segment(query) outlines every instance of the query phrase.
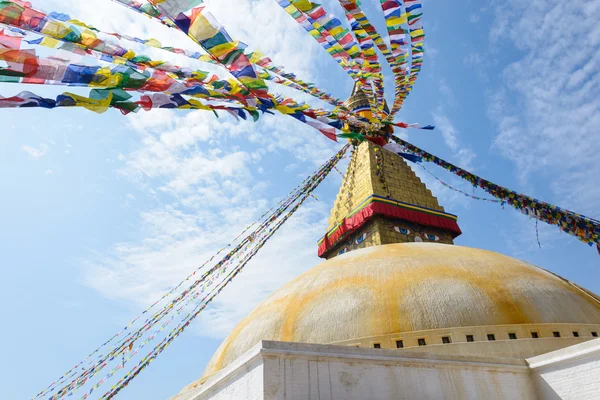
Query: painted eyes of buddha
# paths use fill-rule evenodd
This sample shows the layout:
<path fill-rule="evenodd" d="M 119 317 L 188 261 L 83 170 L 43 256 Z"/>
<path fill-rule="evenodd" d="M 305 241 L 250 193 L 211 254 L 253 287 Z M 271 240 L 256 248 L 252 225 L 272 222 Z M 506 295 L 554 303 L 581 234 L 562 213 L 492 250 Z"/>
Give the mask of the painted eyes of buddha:
<path fill-rule="evenodd" d="M 355 244 L 358 245 L 359 245 L 364 242 L 364 241 L 367 237 L 368 236 L 368 232 L 365 232 L 355 239 Z"/>
<path fill-rule="evenodd" d="M 367 231 L 358 236 L 356 239 L 350 240 L 347 244 L 347 246 L 341 249 L 337 254 L 337 255 L 341 255 L 351 251 L 354 245 L 359 245 L 364 242 L 371 232 Z"/>
<path fill-rule="evenodd" d="M 337 255 L 341 255 L 344 254 L 349 251 L 348 247 L 345 247 L 339 251 Z"/>
<path fill-rule="evenodd" d="M 440 239 L 440 237 L 435 235 L 429 234 L 424 234 L 424 237 L 429 240 L 432 241 L 439 241 Z"/>
<path fill-rule="evenodd" d="M 408 235 L 411 234 L 411 230 L 404 228 L 402 228 L 397 226 L 393 226 L 393 228 L 396 232 L 404 235 Z"/>
<path fill-rule="evenodd" d="M 415 241 L 419 242 L 423 239 L 425 239 L 429 241 L 436 241 L 434 242 L 440 241 L 440 237 L 436 235 L 427 233 L 422 233 L 420 234 L 416 234 Z M 391 227 L 394 231 L 403 235 L 409 235 L 413 232 L 410 229 L 404 228 L 397 226 L 391 226 Z"/>

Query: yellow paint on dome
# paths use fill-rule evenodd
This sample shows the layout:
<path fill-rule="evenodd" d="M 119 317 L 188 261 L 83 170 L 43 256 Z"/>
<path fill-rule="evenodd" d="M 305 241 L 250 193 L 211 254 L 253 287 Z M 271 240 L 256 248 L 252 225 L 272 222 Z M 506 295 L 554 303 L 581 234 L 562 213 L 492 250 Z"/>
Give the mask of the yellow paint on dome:
<path fill-rule="evenodd" d="M 600 324 L 600 302 L 566 280 L 525 262 L 493 252 L 465 247 L 431 243 L 405 243 L 373 247 L 354 251 L 325 261 L 277 290 L 246 317 L 224 341 L 208 364 L 201 380 L 226 366 L 261 340 L 319 343 L 323 344 L 388 334 L 432 329 L 492 325 L 554 323 Z"/>

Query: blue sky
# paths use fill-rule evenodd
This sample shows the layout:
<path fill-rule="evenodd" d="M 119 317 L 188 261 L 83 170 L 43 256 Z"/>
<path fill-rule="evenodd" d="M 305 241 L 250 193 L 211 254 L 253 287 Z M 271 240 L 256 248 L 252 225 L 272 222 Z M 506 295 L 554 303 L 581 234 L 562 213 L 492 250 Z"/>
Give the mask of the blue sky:
<path fill-rule="evenodd" d="M 340 147 L 292 118 L 266 116 L 254 124 L 204 112 L 151 111 L 125 117 L 113 110 L 101 115 L 82 110 L 16 110 L 0 110 L 0 183 L 0 240 L 4 318 L 0 339 L 5 345 L 0 366 L 0 382 L 7 400 L 32 397 L 123 326 L 131 318 L 194 269 Z M 598 130 L 600 126 L 600 0 L 570 2 L 510 0 L 506 2 L 463 1 L 460 8 L 446 2 L 425 2 L 426 53 L 422 73 L 397 120 L 437 125 L 436 131 L 398 131 L 414 144 L 497 183 L 592 217 L 600 218 L 600 168 Z M 334 173 L 316 190 L 317 201 L 309 200 L 202 317 L 121 394 L 122 399 L 164 399 L 199 377 L 208 359 L 233 326 L 274 289 L 320 262 L 316 254 L 316 241 L 326 228 L 326 219 L 342 177 Z M 511 209 L 469 199 L 446 188 L 417 170 L 448 211 L 457 214 L 464 234 L 456 240 L 458 245 L 489 249 L 531 262 L 561 275 L 593 291 L 600 292 L 600 257 L 595 250 L 552 227 L 539 224 L 540 249 L 536 239 L 535 222 Z M 272 0 L 205 1 L 215 16 L 236 38 L 270 55 L 275 63 L 341 98 L 347 97 L 353 84 L 330 57 Z M 38 0 L 33 5 L 47 11 L 62 11 L 105 30 L 158 39 L 192 49 L 189 39 L 104 0 L 90 2 Z M 24 89 L 51 96 L 63 89 L 2 84 L 0 94 L 9 97 Z M 472 188 L 433 165 L 425 166 L 439 178 L 470 193 Z M 362 1 L 373 23 L 384 32 L 377 0 Z M 210 69 L 152 48 L 151 57 Z M 330 0 L 323 4 L 338 16 L 343 16 L 340 6 Z M 273 89 L 301 100 L 309 99 L 290 90 Z"/>

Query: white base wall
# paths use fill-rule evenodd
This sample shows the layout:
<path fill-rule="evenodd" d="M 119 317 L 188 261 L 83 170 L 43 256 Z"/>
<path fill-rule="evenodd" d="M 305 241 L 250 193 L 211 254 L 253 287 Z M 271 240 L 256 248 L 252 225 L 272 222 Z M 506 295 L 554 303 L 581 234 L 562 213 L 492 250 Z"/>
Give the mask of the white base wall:
<path fill-rule="evenodd" d="M 257 400 L 264 400 L 264 377 L 265 375 L 263 361 L 260 352 L 257 345 L 255 348 L 245 354 L 234 362 L 224 370 L 216 374 L 212 378 L 209 383 L 199 386 L 196 382 L 185 387 L 180 394 L 173 397 L 172 399 L 182 400 L 197 399 L 226 400 L 240 399 Z"/>
<path fill-rule="evenodd" d="M 524 363 L 513 363 L 499 364 L 486 361 L 469 359 L 453 360 L 436 357 L 437 359 L 397 357 L 397 353 L 392 350 L 380 350 L 354 351 L 344 354 L 337 352 L 338 349 L 312 349 L 302 345 L 295 349 L 286 349 L 282 348 L 264 355 L 265 381 L 265 400 L 285 399 L 294 400 L 306 399 L 325 400 L 347 400 L 446 399 L 535 399 L 534 390 L 530 382 L 527 368 Z"/>
<path fill-rule="evenodd" d="M 263 341 L 232 364 L 213 376 L 203 385 L 190 385 L 172 400 L 243 399 L 282 400 L 353 400 L 442 399 L 498 399 L 531 400 L 536 398 L 526 361 L 463 356 L 432 355 L 417 353 L 400 352 L 393 350 Z"/>
<path fill-rule="evenodd" d="M 600 400 L 600 338 L 524 360 L 506 358 L 435 354 L 368 348 L 359 348 L 343 346 L 263 341 L 203 384 L 195 383 L 187 387 L 171 400 L 231 400 L 235 399 L 268 400 L 363 400 L 435 399 L 458 400 L 468 399 L 555 400 Z"/>
<path fill-rule="evenodd" d="M 559 399 L 568 400 L 596 400 L 600 399 L 600 338 L 531 358 L 527 360 L 532 371 L 532 378 L 540 399 L 555 400 Z"/>

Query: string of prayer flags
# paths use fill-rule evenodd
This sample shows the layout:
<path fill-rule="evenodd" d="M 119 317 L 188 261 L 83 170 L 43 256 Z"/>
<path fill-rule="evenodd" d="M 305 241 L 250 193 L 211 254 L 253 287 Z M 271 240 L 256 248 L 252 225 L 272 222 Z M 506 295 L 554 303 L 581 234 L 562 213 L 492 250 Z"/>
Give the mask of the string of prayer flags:
<path fill-rule="evenodd" d="M 278 4 L 310 34 L 355 81 L 356 75 L 360 70 L 355 60 L 361 54 L 355 41 L 351 34 L 345 29 L 337 18 L 329 15 L 321 5 L 305 0 L 276 0 Z"/>
<path fill-rule="evenodd" d="M 197 80 L 203 80 L 210 76 L 208 72 L 179 67 L 164 61 L 155 61 L 146 56 L 136 55 L 133 50 L 124 48 L 118 45 L 108 43 L 97 37 L 96 32 L 101 32 L 95 28 L 72 19 L 67 15 L 53 12 L 47 15 L 30 7 L 23 7 L 22 17 L 16 19 L 16 27 L 47 36 L 39 39 L 26 41 L 31 44 L 38 44 L 49 47 L 73 50 L 81 48 L 100 53 L 99 59 L 103 61 L 132 66 L 144 69 L 148 67 L 175 74 L 179 77 L 185 77 Z M 340 101 L 335 101 L 331 96 L 324 93 L 315 88 L 307 89 L 308 85 L 300 81 L 300 84 L 295 85 L 283 80 L 273 78 L 269 74 L 265 78 L 308 93 L 338 106 Z M 162 47 L 159 42 L 154 39 L 145 40 L 112 33 L 105 33 L 120 38 L 128 38 L 134 42 L 149 45 L 153 47 L 162 48 L 178 54 L 182 54 L 195 59 L 201 59 L 203 55 L 198 52 L 193 53 L 189 51 L 167 47 Z M 285 74 L 286 78 L 293 79 L 295 75 L 286 73 L 282 69 L 271 66 L 269 58 L 263 57 L 261 60 L 264 67 Z M 79 47 L 60 46 L 60 43 L 77 43 Z M 81 26 L 86 26 L 85 30 L 77 30 Z M 209 79 L 218 79 L 215 75 Z M 52 23 L 52 29 L 47 28 Z M 35 15 L 35 19 L 31 16 Z M 217 62 L 209 58 L 213 62 Z"/>
<path fill-rule="evenodd" d="M 308 197 L 312 197 L 314 191 L 343 157 L 350 145 L 346 145 L 315 172 L 294 189 L 286 197 L 249 226 L 229 244 L 221 249 L 208 261 L 194 271 L 176 286 L 136 317 L 126 326 L 36 396 L 56 400 L 71 396 L 80 390 L 85 390 L 82 399 L 86 399 L 117 374 L 122 374 L 121 378 L 100 398 L 111 399 L 124 388 L 183 332 L 190 324 L 210 303 L 245 267 L 254 256 L 277 231 L 298 209 Z M 232 249 L 209 269 L 204 270 L 224 249 Z M 144 355 L 142 349 L 154 342 L 158 343 Z M 176 325 L 169 332 L 167 328 L 172 324 Z M 135 365 L 125 368 L 135 361 Z M 152 309 L 158 310 L 151 314 Z"/>
<path fill-rule="evenodd" d="M 176 14 L 169 12 L 175 7 L 164 8 L 165 2 L 156 5 L 158 9 L 164 11 L 173 21 L 181 31 L 185 33 L 197 43 L 215 59 L 228 69 L 230 73 L 257 97 L 261 100 L 267 99 L 267 86 L 257 73 L 244 52 L 245 45 L 239 42 L 234 42 L 226 30 L 207 12 L 203 13 L 203 7 L 194 8 L 189 11 Z"/>
<path fill-rule="evenodd" d="M 132 112 L 137 112 L 141 109 L 148 111 L 155 108 L 172 109 L 189 109 L 218 111 L 225 111 L 236 118 L 247 119 L 250 115 L 253 121 L 257 121 L 261 115 L 256 108 L 249 106 L 228 106 L 220 104 L 203 103 L 193 98 L 186 98 L 180 94 L 168 94 L 160 92 L 140 96 L 139 100 L 131 100 L 131 94 L 120 89 L 93 89 L 89 97 L 66 92 L 53 99 L 42 97 L 28 91 L 23 91 L 15 96 L 7 97 L 0 96 L 0 108 L 31 108 L 35 107 L 51 109 L 61 107 L 82 107 L 97 113 L 104 113 L 110 108 L 117 109 L 125 115 Z M 344 121 L 354 126 L 360 126 L 367 131 L 375 131 L 379 129 L 378 125 L 369 124 L 359 120 L 353 116 L 345 113 L 337 114 L 311 108 L 304 104 L 299 104 L 290 99 L 273 99 L 272 104 L 273 109 L 290 116 L 314 128 L 333 141 L 338 141 L 335 133 L 336 129 L 341 129 Z"/>
<path fill-rule="evenodd" d="M 255 70 L 244 53 L 245 44 L 239 42 L 234 42 L 226 30 L 215 19 L 209 12 L 203 12 L 204 8 L 202 6 L 175 13 L 174 10 L 183 10 L 191 4 L 202 4 L 197 0 L 167 0 L 163 1 L 155 0 L 153 4 L 160 13 L 175 26 L 203 48 L 211 57 L 222 65 L 258 99 L 262 102 L 268 101 L 268 89 L 264 81 Z M 126 0 L 115 0 L 120 4 L 140 12 L 140 8 Z"/>
<path fill-rule="evenodd" d="M 137 112 L 141 109 L 148 111 L 154 108 L 173 109 L 183 109 L 210 110 L 214 112 L 221 110 L 246 120 L 249 114 L 254 121 L 258 120 L 259 114 L 257 110 L 249 107 L 245 108 L 211 104 L 204 104 L 194 99 L 187 99 L 178 94 L 171 94 L 157 93 L 141 96 L 137 101 L 132 101 L 129 93 L 119 89 L 111 90 L 93 89 L 88 97 L 66 92 L 59 95 L 54 99 L 40 96 L 28 91 L 23 91 L 14 96 L 8 97 L 0 96 L 0 108 L 42 108 L 51 109 L 61 107 L 82 107 L 97 113 L 104 113 L 110 108 L 117 109 L 126 115 L 132 112 Z"/>
<path fill-rule="evenodd" d="M 3 80 L 13 82 L 59 84 L 107 88 L 111 89 L 120 88 L 130 90 L 164 92 L 171 95 L 153 95 L 154 101 L 150 101 L 151 97 L 145 96 L 138 102 L 119 102 L 109 106 L 120 109 L 124 113 L 137 111 L 140 105 L 146 110 L 153 108 L 170 108 L 223 109 L 235 116 L 245 117 L 244 111 L 238 108 L 208 106 L 186 100 L 173 94 L 183 94 L 206 99 L 234 100 L 247 105 L 249 100 L 242 96 L 235 82 L 213 81 L 206 85 L 198 84 L 196 76 L 183 82 L 161 71 L 137 71 L 131 67 L 117 66 L 112 68 L 71 64 L 54 59 L 37 59 L 33 51 L 13 51 L 0 54 L 0 59 L 14 61 L 9 68 L 0 70 L 0 76 L 9 77 Z M 286 114 L 305 112 L 321 117 L 329 114 L 321 110 L 310 109 L 305 105 L 295 104 L 290 98 L 280 102 L 271 100 L 268 105 Z M 44 103 L 48 108 L 71 106 L 76 106 L 86 103 L 69 101 L 55 102 L 48 101 Z M 331 139 L 336 139 L 330 129 L 318 129 Z M 87 107 L 97 112 L 104 112 L 108 107 Z M 257 113 L 248 107 L 246 111 L 250 112 L 256 121 Z M 24 64 L 26 68 L 10 68 L 17 64 Z M 19 103 L 32 106 L 31 101 Z M 19 102 L 12 102 L 12 107 L 16 107 Z"/>
<path fill-rule="evenodd" d="M 186 12 L 198 6 L 203 3 L 203 0 L 150 0 L 148 1 L 158 9 L 168 16 L 175 15 Z"/>
<path fill-rule="evenodd" d="M 54 58 L 38 58 L 34 50 L 0 49 L 0 60 L 7 62 L 7 67 L 0 67 L 0 81 L 16 83 L 28 83 L 54 85 L 64 85 L 86 87 L 146 91 L 184 94 L 196 97 L 229 100 L 247 104 L 246 98 L 235 84 L 221 81 L 215 81 L 205 84 L 195 76 L 184 80 L 163 70 L 138 70 L 131 66 L 121 65 L 106 67 L 69 63 L 65 60 Z"/>
<path fill-rule="evenodd" d="M 247 55 L 250 59 L 251 63 L 259 67 L 265 69 L 283 77 L 286 80 L 282 80 L 272 77 L 266 78 L 276 82 L 302 91 L 329 103 L 336 106 L 343 106 L 343 101 L 334 97 L 330 94 L 323 91 L 317 87 L 312 83 L 307 83 L 296 77 L 296 75 L 292 73 L 288 73 L 281 67 L 273 65 L 271 59 L 267 57 L 258 50 Z"/>
<path fill-rule="evenodd" d="M 421 0 L 405 0 L 406 10 L 411 43 L 411 67 L 408 82 L 407 91 L 411 91 L 421 69 L 423 60 L 423 50 L 424 32 L 422 22 L 422 7 Z"/>
<path fill-rule="evenodd" d="M 244 260 L 224 278 L 220 286 L 214 290 L 206 301 L 200 304 L 184 318 L 184 320 L 145 357 L 107 392 L 102 397 L 110 400 L 125 387 L 164 350 L 169 346 L 171 342 L 183 332 L 189 325 L 224 288 L 229 283 L 238 275 L 250 260 L 264 245 L 285 222 L 295 213 L 308 197 L 312 196 L 313 191 L 325 178 L 342 158 L 350 145 L 346 145 L 320 168 L 308 181 L 306 188 L 300 191 L 295 203 L 286 214 L 269 229 L 267 233 L 261 236 L 257 235 L 251 235 L 255 239 L 251 242 L 255 246 Z"/>
<path fill-rule="evenodd" d="M 298 78 L 292 73 L 286 73 L 282 67 L 272 65 L 270 59 L 259 52 L 254 52 L 247 55 L 253 65 L 274 72 L 299 86 L 292 85 L 288 85 L 286 81 L 282 81 L 274 78 L 261 75 L 262 79 L 272 80 L 277 83 L 292 87 L 312 95 L 339 107 L 343 102 L 318 88 L 313 84 L 304 82 Z M 183 54 L 190 58 L 206 62 L 220 65 L 220 63 L 209 55 L 170 46 L 163 46 L 157 39 L 143 39 L 122 34 L 102 32 L 108 35 L 157 48 L 177 54 Z M 147 12 L 143 9 L 135 9 L 140 12 L 151 18 L 155 18 L 159 20 L 160 12 L 153 8 L 157 12 Z M 119 0 L 114 0 L 126 5 L 131 3 Z M 65 21 L 73 22 L 67 15 Z M 255 55 L 261 54 L 259 58 L 254 59 Z M 93 30 L 98 31 L 96 28 L 88 27 Z M 178 28 L 174 24 L 170 27 Z"/>
<path fill-rule="evenodd" d="M 141 14 L 149 16 L 157 19 L 163 24 L 170 27 L 176 26 L 164 15 L 150 2 L 140 2 L 136 0 L 112 0 L 115 2 L 125 6 L 132 10 Z"/>
<path fill-rule="evenodd" d="M 30 41 L 30 43 L 40 44 L 55 47 L 59 44 L 59 40 L 76 43 L 81 47 L 86 49 L 100 52 L 102 56 L 98 58 L 103 61 L 107 61 L 143 69 L 149 67 L 161 70 L 164 72 L 173 73 L 179 77 L 187 77 L 194 80 L 207 79 L 208 72 L 185 70 L 161 61 L 156 62 L 144 56 L 136 56 L 134 52 L 119 46 L 110 46 L 98 38 L 92 30 L 84 31 L 85 36 L 75 27 L 62 21 L 56 21 L 43 13 L 26 7 L 18 7 L 16 14 L 23 14 L 26 9 L 28 15 L 36 15 L 37 19 L 27 18 L 15 18 L 18 27 L 25 28 L 40 34 L 51 34 L 55 37 L 47 36 L 37 41 Z M 207 89 L 209 94 L 223 94 L 222 91 L 211 92 L 209 88 L 200 87 L 196 85 L 195 89 L 188 90 L 186 94 L 196 91 L 206 95 Z M 66 14 L 51 13 L 61 19 L 73 22 Z M 331 96 L 324 95 L 320 92 L 319 97 L 330 101 Z M 32 79 L 38 79 L 35 83 L 44 83 L 41 77 L 28 77 Z M 245 98 L 238 94 L 236 99 L 246 104 Z M 218 97 L 232 99 L 232 93 Z M 318 93 L 314 87 L 308 90 L 312 94 Z M 96 28 L 78 22 L 79 25 L 85 25 L 92 29 Z M 50 25 L 54 28 L 48 30 L 43 30 Z M 56 82 L 61 79 L 45 79 L 45 81 L 55 80 Z M 222 85 L 221 88 L 225 86 L 232 86 L 230 81 L 227 85 Z M 81 84 L 81 82 L 68 82 L 72 84 Z M 293 73 L 286 77 L 293 79 Z M 339 100 L 331 102 L 339 105 Z M 80 48 L 71 46 L 71 50 Z M 214 75 L 210 80 L 217 79 Z M 66 49 L 63 44 L 60 49 Z M 104 87 L 118 87 L 114 85 Z M 219 82 L 213 82 L 214 86 Z M 58 39 L 53 41 L 48 39 Z"/>
<path fill-rule="evenodd" d="M 431 172 L 419 163 L 423 161 L 421 158 L 412 154 L 404 153 L 397 153 L 404 158 L 417 164 L 418 166 L 444 186 L 449 189 L 462 194 L 467 197 L 471 199 L 496 203 L 502 203 L 502 200 L 485 198 L 473 195 L 465 192 L 443 181 L 438 177 Z"/>
<path fill-rule="evenodd" d="M 13 19 L 11 26 L 30 32 L 42 35 L 42 37 L 34 40 L 26 40 L 28 44 L 33 44 L 75 52 L 85 50 L 87 55 L 94 52 L 99 54 L 98 60 L 142 69 L 151 68 L 176 75 L 182 78 L 190 78 L 201 81 L 209 76 L 209 72 L 197 71 L 173 65 L 164 61 L 155 61 L 146 56 L 135 54 L 132 49 L 127 49 L 116 44 L 109 43 L 99 38 L 93 30 L 86 28 L 81 30 L 75 24 L 53 19 L 50 15 L 56 15 L 64 19 L 69 17 L 62 14 L 53 13 L 47 15 L 30 7 L 24 7 L 10 8 Z M 0 21 L 7 20 L 7 8 L 2 8 L 0 12 Z M 4 3 L 11 3 L 9 0 Z M 18 48 L 12 45 L 13 49 Z M 76 43 L 76 47 L 71 45 Z"/>
<path fill-rule="evenodd" d="M 431 125 L 427 125 L 423 126 L 417 123 L 413 123 L 409 124 L 402 122 L 397 122 L 395 123 L 390 123 L 393 125 L 400 128 L 409 128 L 427 130 L 434 130 L 436 126 Z"/>
<path fill-rule="evenodd" d="M 360 85 L 361 89 L 367 92 L 370 103 L 371 111 L 375 113 L 380 119 L 383 119 L 384 97 L 383 78 L 381 72 L 381 66 L 379 62 L 377 54 L 375 53 L 373 41 L 370 36 L 356 20 L 353 15 L 347 12 L 346 16 L 351 26 L 351 28 L 358 41 L 364 61 L 361 68 L 360 82 L 364 84 Z"/>
<path fill-rule="evenodd" d="M 501 200 L 501 204 L 507 204 L 525 214 L 552 225 L 558 226 L 560 230 L 567 233 L 592 246 L 592 245 L 600 243 L 600 221 L 595 220 L 576 213 L 519 193 L 486 180 L 427 152 L 397 137 L 392 135 L 392 139 L 398 144 L 403 147 L 406 152 L 414 154 L 426 161 L 432 162 L 469 182 L 475 187 L 479 187 L 497 199 Z"/>
<path fill-rule="evenodd" d="M 391 47 L 391 53 L 395 60 L 395 68 L 397 73 L 395 75 L 395 98 L 391 113 L 393 115 L 400 109 L 406 96 L 410 90 L 407 89 L 408 81 L 408 25 L 407 27 L 408 20 L 403 5 L 400 0 L 381 0 L 381 7 L 383 11 Z"/>
<path fill-rule="evenodd" d="M 405 66 L 403 63 L 404 58 L 400 55 L 396 56 L 389 49 L 385 42 L 360 8 L 353 0 L 338 0 L 347 12 L 347 15 L 351 15 L 357 23 L 369 36 L 386 59 L 394 75 L 395 87 L 395 96 L 394 105 L 390 113 L 387 118 L 391 120 L 399 108 L 397 105 L 402 103 L 405 83 Z"/>

